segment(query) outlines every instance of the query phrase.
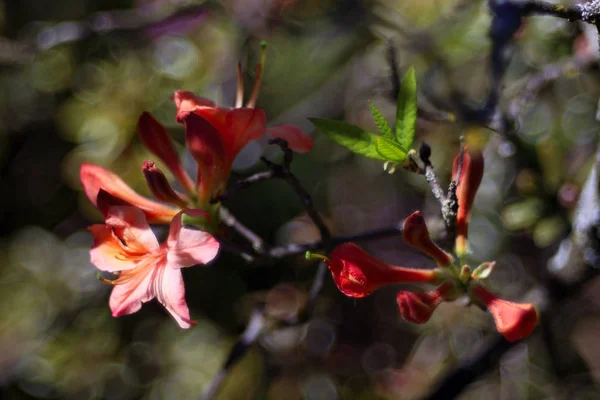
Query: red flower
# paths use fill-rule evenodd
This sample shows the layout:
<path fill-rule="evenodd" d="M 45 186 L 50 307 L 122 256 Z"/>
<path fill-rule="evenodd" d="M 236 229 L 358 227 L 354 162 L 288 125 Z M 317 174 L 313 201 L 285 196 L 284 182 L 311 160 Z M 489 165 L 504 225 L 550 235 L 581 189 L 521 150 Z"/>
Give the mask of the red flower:
<path fill-rule="evenodd" d="M 455 246 L 456 252 L 459 256 L 466 254 L 468 246 L 467 236 L 468 234 L 468 227 L 473 201 L 483 175 L 484 165 L 483 155 L 479 149 L 471 149 L 465 146 L 462 155 L 462 165 L 460 161 L 461 157 L 461 153 L 457 154 L 454 160 L 452 174 L 453 180 L 458 182 L 456 193 L 459 207 L 457 212 L 456 227 L 456 234 L 457 234 Z"/>
<path fill-rule="evenodd" d="M 365 297 L 384 285 L 396 283 L 420 282 L 427 283 L 435 283 L 439 278 L 434 270 L 421 270 L 392 266 L 384 263 L 367 253 L 353 243 L 346 243 L 337 247 L 331 254 L 327 262 L 330 271 L 339 290 L 347 296 L 357 298 Z"/>
<path fill-rule="evenodd" d="M 427 322 L 437 307 L 442 301 L 455 299 L 455 284 L 451 281 L 446 281 L 436 289 L 428 292 L 418 293 L 403 291 L 398 292 L 397 297 L 397 302 L 402 316 L 406 321 L 421 324 Z"/>
<path fill-rule="evenodd" d="M 496 297 L 482 286 L 476 284 L 471 287 L 470 291 L 471 297 L 485 306 L 494 318 L 498 330 L 507 340 L 512 342 L 528 336 L 534 329 L 537 323 L 538 319 L 536 308 L 531 303 L 520 304 L 500 299 Z"/>
<path fill-rule="evenodd" d="M 311 149 L 313 144 L 312 138 L 293 125 L 286 124 L 267 128 L 265 111 L 254 108 L 259 92 L 263 65 L 262 61 L 257 67 L 257 78 L 250 99 L 245 107 L 241 106 L 243 94 L 243 81 L 240 67 L 238 67 L 238 94 L 235 108 L 220 107 L 210 100 L 199 97 L 190 92 L 176 91 L 173 98 L 177 107 L 177 121 L 185 126 L 187 147 L 198 165 L 197 177 L 195 183 L 183 167 L 170 135 L 164 127 L 146 111 L 140 116 L 137 128 L 138 134 L 143 144 L 162 161 L 185 190 L 186 195 L 180 194 L 173 189 L 164 175 L 152 162 L 145 162 L 143 171 L 151 190 L 157 199 L 174 204 L 180 209 L 188 207 L 200 207 L 214 216 L 218 206 L 211 205 L 210 201 L 224 190 L 234 161 L 240 150 L 253 140 L 259 139 L 267 133 L 274 137 L 285 139 L 293 150 L 305 152 Z M 85 192 L 90 201 L 96 205 L 98 193 L 101 189 L 127 204 L 133 205 L 143 210 L 150 222 L 169 222 L 178 210 L 147 199 L 137 194 L 116 175 L 98 166 L 85 164 L 81 167 L 80 176 Z"/>
<path fill-rule="evenodd" d="M 404 220 L 402 236 L 404 242 L 422 251 L 434 259 L 439 266 L 448 266 L 453 261 L 451 256 L 436 245 L 431 239 L 423 217 L 421 216 L 420 211 L 416 211 Z"/>
<path fill-rule="evenodd" d="M 249 142 L 263 137 L 266 133 L 286 140 L 291 148 L 298 152 L 307 152 L 312 148 L 313 142 L 312 138 L 293 125 L 287 124 L 266 128 L 266 116 L 263 110 L 249 107 L 227 108 L 217 106 L 209 100 L 196 96 L 190 92 L 180 90 L 175 92 L 174 99 L 178 109 L 177 120 L 185 126 L 187 145 L 193 157 L 198 164 L 199 190 L 200 196 L 204 198 L 208 196 L 213 197 L 219 194 L 224 188 L 233 163 L 240 150 L 246 146 Z"/>

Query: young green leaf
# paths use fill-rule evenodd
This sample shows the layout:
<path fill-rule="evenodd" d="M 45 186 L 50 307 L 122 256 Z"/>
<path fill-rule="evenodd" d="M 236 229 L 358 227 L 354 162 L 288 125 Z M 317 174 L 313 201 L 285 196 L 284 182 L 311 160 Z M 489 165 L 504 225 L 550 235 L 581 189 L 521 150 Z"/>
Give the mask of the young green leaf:
<path fill-rule="evenodd" d="M 387 139 L 382 136 L 378 136 L 376 143 L 376 148 L 380 155 L 385 158 L 386 161 L 391 161 L 397 163 L 402 162 L 406 157 L 406 153 L 401 147 L 401 146 L 394 141 Z"/>
<path fill-rule="evenodd" d="M 308 118 L 318 130 L 340 145 L 355 153 L 371 158 L 386 161 L 388 160 L 377 151 L 377 140 L 380 136 L 362 129 L 356 126 L 345 123 L 341 121 L 317 118 Z"/>
<path fill-rule="evenodd" d="M 411 67 L 406 73 L 402 81 L 398 97 L 396 113 L 396 134 L 397 140 L 404 150 L 408 151 L 413 142 L 416 128 L 417 112 L 417 91 L 415 73 L 414 68 Z"/>
<path fill-rule="evenodd" d="M 387 139 L 395 141 L 394 133 L 386 120 L 380 111 L 369 100 L 368 104 L 370 108 L 378 129 L 381 135 Z"/>

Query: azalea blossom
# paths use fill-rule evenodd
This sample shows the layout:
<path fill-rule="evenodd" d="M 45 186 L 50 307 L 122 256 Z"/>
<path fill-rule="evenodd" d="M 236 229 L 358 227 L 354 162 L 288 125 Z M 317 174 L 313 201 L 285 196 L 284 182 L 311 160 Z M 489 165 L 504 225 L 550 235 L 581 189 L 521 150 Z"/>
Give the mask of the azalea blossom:
<path fill-rule="evenodd" d="M 397 303 L 402 317 L 407 321 L 420 324 L 427 322 L 440 303 L 444 301 L 453 301 L 464 294 L 468 295 L 475 303 L 488 310 L 495 320 L 498 331 L 509 341 L 519 340 L 529 335 L 537 325 L 538 315 L 534 305 L 527 303 L 521 304 L 499 299 L 479 283 L 489 276 L 494 267 L 495 262 L 485 262 L 473 270 L 469 265 L 456 264 L 462 262 L 468 250 L 468 227 L 473 201 L 483 175 L 483 157 L 479 149 L 469 149 L 465 147 L 454 159 L 453 178 L 457 185 L 456 193 L 458 204 L 456 227 L 455 257 L 443 250 L 432 241 L 423 217 L 418 210 L 404 220 L 402 235 L 404 242 L 422 251 L 436 261 L 438 268 L 431 270 L 418 270 L 388 265 L 368 254 L 352 243 L 345 243 L 334 249 L 329 258 L 325 258 L 338 289 L 348 297 L 358 298 L 367 296 L 386 284 L 409 283 L 441 284 L 434 290 L 420 293 L 401 291 L 397 294 Z"/>
<path fill-rule="evenodd" d="M 218 206 L 211 201 L 224 191 L 236 156 L 249 142 L 268 135 L 286 140 L 292 150 L 299 152 L 307 152 L 313 147 L 313 140 L 298 127 L 288 124 L 267 127 L 265 111 L 255 107 L 260 87 L 263 64 L 258 64 L 257 77 L 252 94 L 245 107 L 241 105 L 243 98 L 243 82 L 240 68 L 238 66 L 238 97 L 234 108 L 220 107 L 210 100 L 199 97 L 190 92 L 179 90 L 174 93 L 173 99 L 177 108 L 176 120 L 185 126 L 186 147 L 198 165 L 195 181 L 184 169 L 170 134 L 153 116 L 145 111 L 139 118 L 137 131 L 141 141 L 148 150 L 161 160 L 185 192 L 180 194 L 172 187 L 164 173 L 151 161 L 146 161 L 143 166 L 143 172 L 152 193 L 159 201 L 172 204 L 169 206 L 146 198 L 138 194 L 115 174 L 99 166 L 86 163 L 81 166 L 80 177 L 86 195 L 93 204 L 97 206 L 97 197 L 100 189 L 119 199 L 144 211 L 149 222 L 167 223 L 183 208 L 198 208 L 207 212 L 216 223 Z"/>
<path fill-rule="evenodd" d="M 98 269 L 118 275 L 117 279 L 104 281 L 114 285 L 109 302 L 113 317 L 131 314 L 139 310 L 142 304 L 156 298 L 175 319 L 182 328 L 188 328 L 196 323 L 190 319 L 189 310 L 185 300 L 185 292 L 181 268 L 208 263 L 214 259 L 219 249 L 219 244 L 215 238 L 207 232 L 183 227 L 181 221 L 183 212 L 198 217 L 207 215 L 200 210 L 185 210 L 176 214 L 171 223 L 168 238 L 164 243 L 159 243 L 147 222 L 145 215 L 140 209 L 130 206 L 111 206 L 108 210 L 104 224 L 96 224 L 89 227 L 94 237 L 94 242 L 91 252 L 91 261 Z"/>
<path fill-rule="evenodd" d="M 310 151 L 313 146 L 313 139 L 296 126 L 289 124 L 266 127 L 266 115 L 264 111 L 255 107 L 261 83 L 263 65 L 258 63 L 255 83 L 249 101 L 243 107 L 243 75 L 238 65 L 238 84 L 237 99 L 233 108 L 222 107 L 218 106 L 210 100 L 197 96 L 190 92 L 181 90 L 175 92 L 174 99 L 177 109 L 177 121 L 185 126 L 187 147 L 198 166 L 197 182 L 198 192 L 201 199 L 218 196 L 224 189 L 234 161 L 239 152 L 251 141 L 259 139 L 265 135 L 286 140 L 290 148 L 296 152 L 303 153 Z"/>

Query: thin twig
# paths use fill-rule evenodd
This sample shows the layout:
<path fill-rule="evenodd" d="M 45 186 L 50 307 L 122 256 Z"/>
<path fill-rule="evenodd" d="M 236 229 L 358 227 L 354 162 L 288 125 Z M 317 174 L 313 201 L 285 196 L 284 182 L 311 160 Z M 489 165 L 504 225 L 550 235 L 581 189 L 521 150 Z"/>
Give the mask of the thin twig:
<path fill-rule="evenodd" d="M 231 196 L 239 191 L 244 189 L 255 183 L 263 181 L 273 179 L 274 175 L 272 171 L 265 171 L 254 174 L 249 177 L 239 181 L 232 187 L 210 201 L 212 205 L 213 204 L 224 201 L 231 197 Z"/>
<path fill-rule="evenodd" d="M 229 210 L 222 206 L 219 209 L 219 217 L 225 226 L 232 228 L 245 238 L 251 243 L 252 247 L 258 254 L 262 254 L 265 250 L 265 244 L 263 239 L 251 230 L 237 220 Z"/>
<path fill-rule="evenodd" d="M 435 198 L 440 201 L 440 204 L 443 205 L 445 200 L 445 196 L 443 190 L 439 184 L 436 176 L 435 171 L 432 165 L 426 165 L 424 174 L 426 179 L 430 186 L 432 192 Z"/>
<path fill-rule="evenodd" d="M 398 67 L 397 56 L 393 41 L 390 39 L 386 40 L 387 56 L 388 63 L 390 70 L 390 79 L 392 86 L 392 94 L 394 99 L 396 99 L 399 93 L 401 84 L 400 79 L 398 72 Z"/>
<path fill-rule="evenodd" d="M 253 312 L 245 330 L 236 342 L 230 351 L 222 368 L 215 376 L 208 387 L 201 396 L 199 400 L 209 400 L 217 393 L 229 371 L 248 351 L 265 330 L 267 326 L 267 321 L 264 315 L 262 308 L 256 308 Z"/>

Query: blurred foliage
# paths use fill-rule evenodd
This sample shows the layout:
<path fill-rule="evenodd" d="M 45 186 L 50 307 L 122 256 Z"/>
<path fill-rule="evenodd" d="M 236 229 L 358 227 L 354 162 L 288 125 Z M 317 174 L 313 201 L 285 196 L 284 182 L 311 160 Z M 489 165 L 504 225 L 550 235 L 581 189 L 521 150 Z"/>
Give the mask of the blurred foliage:
<path fill-rule="evenodd" d="M 249 92 L 261 39 L 270 42 L 259 106 L 265 109 L 270 122 L 292 122 L 311 132 L 307 117 L 337 118 L 371 131 L 377 130 L 367 103 L 371 98 L 388 121 L 394 121 L 395 104 L 384 42 L 391 37 L 402 72 L 414 64 L 419 84 L 419 103 L 432 108 L 453 104 L 452 90 L 477 105 L 484 100 L 490 88 L 490 16 L 485 2 L 453 0 L 256 0 L 201 1 L 185 0 L 91 0 L 87 1 L 11 0 L 0 5 L 0 158 L 1 173 L 0 220 L 7 234 L 0 240 L 0 378 L 3 398 L 193 399 L 208 386 L 258 301 L 273 299 L 274 314 L 301 302 L 311 281 L 315 267 L 298 256 L 269 265 L 248 266 L 237 256 L 223 252 L 214 266 L 184 270 L 188 302 L 198 326 L 182 332 L 154 301 L 132 316 L 113 319 L 106 303 L 110 288 L 97 281 L 88 254 L 91 238 L 85 227 L 100 217 L 79 191 L 78 168 L 82 162 L 98 163 L 116 172 L 141 193 L 147 193 L 140 169 L 143 161 L 152 158 L 134 134 L 138 116 L 147 109 L 183 144 L 183 130 L 175 122 L 175 108 L 170 98 L 175 89 L 190 90 L 224 105 L 232 104 L 235 94 L 235 65 L 241 60 Z M 417 399 L 443 374 L 474 349 L 493 328 L 488 314 L 460 303 L 443 304 L 430 322 L 419 327 L 401 321 L 394 299 L 398 288 L 386 288 L 359 302 L 339 294 L 328 279 L 311 322 L 267 334 L 226 379 L 220 399 Z M 533 295 L 547 274 L 546 263 L 570 229 L 572 211 L 591 165 L 599 130 L 597 112 L 600 89 L 596 67 L 560 67 L 558 77 L 547 81 L 519 113 L 518 132 L 503 136 L 486 129 L 475 129 L 466 136 L 485 142 L 486 169 L 471 224 L 472 264 L 496 259 L 490 286 L 511 300 Z M 337 234 L 352 234 L 397 222 L 416 209 L 422 209 L 437 240 L 446 241 L 438 207 L 423 177 L 402 171 L 390 176 L 377 161 L 355 156 L 315 132 L 315 150 L 294 160 L 293 169 Z M 495 373 L 468 388 L 461 398 L 598 398 L 598 291 L 588 290 L 579 301 L 567 303 L 546 326 L 504 358 Z M 547 66 L 574 57 L 586 37 L 580 26 L 552 18 L 528 18 L 520 27 L 500 98 L 506 104 L 524 92 L 531 77 Z M 272 181 L 253 186 L 226 204 L 242 222 L 273 244 L 315 237 L 316 232 L 301 216 L 302 204 L 283 182 Z M 469 125 L 420 119 L 417 123 L 416 144 L 426 141 L 433 149 L 432 159 L 443 185 L 449 182 L 451 161 Z M 428 268 L 432 262 L 394 238 L 365 243 L 367 249 L 389 263 Z M 280 157 L 262 140 L 242 152 L 235 165 L 235 179 L 261 169 L 259 156 Z"/>

